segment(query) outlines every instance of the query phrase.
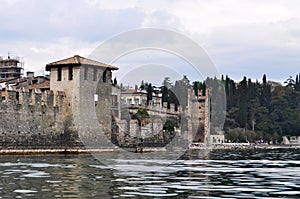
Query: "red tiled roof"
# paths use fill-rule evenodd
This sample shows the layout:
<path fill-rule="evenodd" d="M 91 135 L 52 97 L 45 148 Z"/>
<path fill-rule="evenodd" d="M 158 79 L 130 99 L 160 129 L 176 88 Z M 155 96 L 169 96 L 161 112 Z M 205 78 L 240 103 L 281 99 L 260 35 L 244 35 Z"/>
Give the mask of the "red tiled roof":
<path fill-rule="evenodd" d="M 8 80 L 0 80 L 0 83 L 6 82 L 8 84 L 13 84 L 25 82 L 27 81 L 27 79 L 23 77 L 23 78 L 12 79 Z"/>
<path fill-rule="evenodd" d="M 53 67 L 67 65 L 74 65 L 79 66 L 83 64 L 84 65 L 86 65 L 95 66 L 108 68 L 112 70 L 118 70 L 118 67 L 113 66 L 106 64 L 93 60 L 79 56 L 80 55 L 75 55 L 75 56 L 64 59 L 50 63 L 46 65 L 46 71 L 50 71 L 50 68 Z"/>
<path fill-rule="evenodd" d="M 50 89 L 50 80 L 47 80 L 39 84 L 38 83 L 24 86 L 24 88 L 29 89 L 39 88 L 40 89 Z"/>

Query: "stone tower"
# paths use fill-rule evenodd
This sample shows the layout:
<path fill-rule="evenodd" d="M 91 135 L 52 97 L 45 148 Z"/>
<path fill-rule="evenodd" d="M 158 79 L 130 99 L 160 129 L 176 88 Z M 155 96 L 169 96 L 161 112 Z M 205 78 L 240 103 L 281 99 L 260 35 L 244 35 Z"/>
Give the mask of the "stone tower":
<path fill-rule="evenodd" d="M 111 140 L 111 123 L 112 119 L 111 112 L 111 106 L 112 84 L 111 79 L 113 70 L 117 70 L 117 67 L 108 65 L 100 62 L 82 57 L 76 54 L 75 56 L 50 63 L 46 65 L 46 71 L 50 71 L 50 90 L 54 90 L 54 93 L 62 91 L 66 94 L 66 103 L 64 107 L 67 107 L 66 115 L 71 115 L 72 123 L 76 131 L 79 132 L 79 136 L 85 145 L 96 147 L 105 139 Z"/>

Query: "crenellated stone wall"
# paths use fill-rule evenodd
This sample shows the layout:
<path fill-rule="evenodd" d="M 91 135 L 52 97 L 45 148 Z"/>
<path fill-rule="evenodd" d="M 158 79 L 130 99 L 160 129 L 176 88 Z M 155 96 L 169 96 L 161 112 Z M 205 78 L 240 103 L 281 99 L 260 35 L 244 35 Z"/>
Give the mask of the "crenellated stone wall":
<path fill-rule="evenodd" d="M 19 90 L 5 90 L 5 100 L 0 100 L 0 148 L 56 148 L 80 146 L 81 145 L 74 127 L 74 123 L 72 117 L 69 104 L 66 99 L 65 92 L 56 92 L 48 91 L 42 92 L 38 89 L 30 91 L 23 89 Z"/>

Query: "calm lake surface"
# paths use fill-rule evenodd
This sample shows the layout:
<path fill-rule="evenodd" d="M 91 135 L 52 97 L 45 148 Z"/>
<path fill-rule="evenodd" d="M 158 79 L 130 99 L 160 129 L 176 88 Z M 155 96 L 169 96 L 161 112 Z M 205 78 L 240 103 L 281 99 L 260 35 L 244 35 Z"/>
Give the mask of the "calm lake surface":
<path fill-rule="evenodd" d="M 121 198 L 300 198 L 300 149 L 274 149 L 272 150 L 240 150 L 212 151 L 204 158 L 199 158 L 197 152 L 192 152 L 175 161 L 161 160 L 159 158 L 147 160 L 133 159 L 116 159 L 112 165 L 104 165 L 91 155 L 49 155 L 27 156 L 0 156 L 0 198 Z"/>

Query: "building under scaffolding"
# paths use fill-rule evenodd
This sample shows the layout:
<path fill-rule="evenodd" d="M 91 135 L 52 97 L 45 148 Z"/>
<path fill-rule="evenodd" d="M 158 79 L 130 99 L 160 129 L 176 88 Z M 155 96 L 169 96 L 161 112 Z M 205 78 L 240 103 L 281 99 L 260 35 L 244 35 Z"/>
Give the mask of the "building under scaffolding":
<path fill-rule="evenodd" d="M 20 78 L 23 73 L 23 65 L 24 65 L 22 61 L 21 62 L 19 57 L 15 57 L 11 58 L 12 57 L 8 56 L 7 59 L 0 56 L 0 80 L 1 82 L 9 80 L 14 79 Z"/>

